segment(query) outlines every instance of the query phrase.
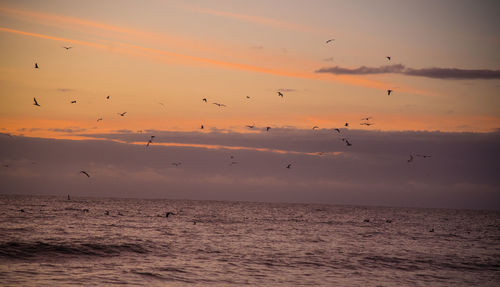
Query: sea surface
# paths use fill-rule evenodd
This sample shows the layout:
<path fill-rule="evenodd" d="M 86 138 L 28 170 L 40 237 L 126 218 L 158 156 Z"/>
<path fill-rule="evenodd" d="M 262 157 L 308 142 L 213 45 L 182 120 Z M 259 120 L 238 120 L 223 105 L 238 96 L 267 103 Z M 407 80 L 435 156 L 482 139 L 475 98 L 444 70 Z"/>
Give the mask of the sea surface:
<path fill-rule="evenodd" d="M 0 195 L 0 286 L 107 286 L 118 285 L 141 286 L 420 286 L 500 286 L 500 213 L 492 211 L 341 206 L 334 205 L 171 200 L 120 199 L 43 196 L 22 196 Z M 175 213 L 166 218 L 166 211 Z"/>

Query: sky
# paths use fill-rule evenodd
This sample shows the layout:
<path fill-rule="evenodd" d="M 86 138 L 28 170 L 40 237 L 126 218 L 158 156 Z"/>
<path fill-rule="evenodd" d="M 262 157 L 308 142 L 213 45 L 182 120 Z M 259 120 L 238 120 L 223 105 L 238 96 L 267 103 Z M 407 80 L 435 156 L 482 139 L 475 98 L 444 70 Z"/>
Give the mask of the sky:
<path fill-rule="evenodd" d="M 488 209 L 500 209 L 500 183 L 496 173 L 500 167 L 500 38 L 497 1 L 146 1 L 5 1 L 0 2 L 0 193 L 46 194 L 92 196 L 237 200 Z M 86 170 L 92 177 L 86 177 L 80 170 Z"/>

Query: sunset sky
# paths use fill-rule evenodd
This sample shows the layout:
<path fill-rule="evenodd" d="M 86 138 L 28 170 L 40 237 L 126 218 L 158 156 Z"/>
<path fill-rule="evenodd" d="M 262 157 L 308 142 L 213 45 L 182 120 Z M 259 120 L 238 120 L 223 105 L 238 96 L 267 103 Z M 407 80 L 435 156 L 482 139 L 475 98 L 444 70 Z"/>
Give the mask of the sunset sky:
<path fill-rule="evenodd" d="M 500 159 L 500 5 L 498 1 L 134 1 L 62 1 L 0 1 L 0 146 L 2 193 L 25 193 L 64 194 L 71 190 L 80 195 L 131 196 L 365 204 L 474 208 L 500 208 L 500 182 L 494 173 Z M 79 172 L 84 169 L 92 173 L 92 193 Z M 363 117 L 370 117 L 371 126 L 361 125 Z M 347 147 L 341 138 L 349 138 L 354 145 Z M 153 134 L 153 144 L 146 149 L 145 144 Z M 171 166 L 174 161 L 184 162 L 180 167 Z M 40 106 L 32 105 L 35 96 Z M 430 154 L 428 159 L 415 154 Z M 283 168 L 293 162 L 292 170 Z M 415 161 L 406 162 L 414 154 Z"/>

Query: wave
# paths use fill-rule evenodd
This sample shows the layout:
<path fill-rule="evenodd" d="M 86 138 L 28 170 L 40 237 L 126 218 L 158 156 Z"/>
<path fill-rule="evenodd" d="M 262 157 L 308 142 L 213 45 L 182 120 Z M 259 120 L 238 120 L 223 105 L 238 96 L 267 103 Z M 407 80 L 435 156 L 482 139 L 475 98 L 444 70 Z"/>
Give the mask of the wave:
<path fill-rule="evenodd" d="M 41 242 L 8 242 L 0 244 L 0 258 L 13 259 L 34 259 L 46 257 L 64 257 L 87 256 L 93 256 L 106 257 L 117 256 L 124 252 L 133 253 L 148 253 L 149 251 L 146 247 L 136 244 L 107 244 L 85 243 L 76 244 L 66 243 L 56 244 Z"/>

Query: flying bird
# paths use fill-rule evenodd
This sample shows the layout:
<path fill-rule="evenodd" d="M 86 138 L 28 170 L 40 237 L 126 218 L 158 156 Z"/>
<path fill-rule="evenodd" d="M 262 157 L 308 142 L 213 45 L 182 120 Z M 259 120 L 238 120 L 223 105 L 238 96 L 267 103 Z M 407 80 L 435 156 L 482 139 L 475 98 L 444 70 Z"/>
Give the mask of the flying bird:
<path fill-rule="evenodd" d="M 272 128 L 268 126 L 267 126 L 266 129 L 266 131 L 268 131 Z"/>
<path fill-rule="evenodd" d="M 360 119 L 362 120 L 366 120 L 367 121 L 373 118 L 371 117 L 368 117 Z"/>
<path fill-rule="evenodd" d="M 37 101 L 35 97 L 34 98 L 34 104 L 32 105 L 39 106 L 40 106 Z"/>
<path fill-rule="evenodd" d="M 331 38 L 333 39 L 329 39 L 326 41 L 326 45 L 327 44 L 335 40 L 336 39 Z"/>
<path fill-rule="evenodd" d="M 388 89 L 387 92 L 388 97 L 393 91 L 394 90 Z"/>
<path fill-rule="evenodd" d="M 364 123 L 360 123 L 360 125 L 364 125 L 368 126 L 373 125 L 373 123 L 363 122 Z"/>
<path fill-rule="evenodd" d="M 226 105 L 214 102 L 213 104 L 217 105 L 219 107 L 225 107 Z"/>
<path fill-rule="evenodd" d="M 340 129 L 336 128 L 333 130 L 336 131 L 339 133 L 340 133 Z"/>
<path fill-rule="evenodd" d="M 87 172 L 82 170 L 82 171 L 79 172 L 83 174 L 90 178 L 90 176 Z"/>
<path fill-rule="evenodd" d="M 102 118 L 98 118 L 97 121 L 97 122 L 102 121 Z"/>
<path fill-rule="evenodd" d="M 63 46 L 64 49 L 68 50 L 72 48 L 71 46 Z"/>
<path fill-rule="evenodd" d="M 276 92 L 278 93 L 278 96 L 283 97 L 283 95 L 280 91 Z"/>
<path fill-rule="evenodd" d="M 314 126 L 312 129 L 314 130 L 320 128 L 318 126 Z"/>
<path fill-rule="evenodd" d="M 118 113 L 118 115 L 122 116 L 122 117 L 128 112 L 124 112 L 122 113 Z"/>
<path fill-rule="evenodd" d="M 290 169 L 292 164 L 289 164 L 285 167 L 288 169 Z"/>
<path fill-rule="evenodd" d="M 350 126 L 349 125 L 349 123 L 347 122 L 343 125 L 346 127 Z"/>
<path fill-rule="evenodd" d="M 246 96 L 247 99 L 250 99 L 250 96 Z"/>
<path fill-rule="evenodd" d="M 410 155 L 410 158 L 406 161 L 409 163 L 411 163 L 412 162 L 414 158 L 413 155 Z"/>
<path fill-rule="evenodd" d="M 77 102 L 78 101 L 74 100 L 70 102 L 73 104 Z"/>
<path fill-rule="evenodd" d="M 35 62 L 34 68 L 37 69 L 39 68 L 38 64 L 36 63 Z"/>
<path fill-rule="evenodd" d="M 352 144 L 346 139 L 345 141 L 347 146 L 352 146 Z"/>
<path fill-rule="evenodd" d="M 390 62 L 391 58 L 390 56 L 386 56 L 386 57 Z"/>
<path fill-rule="evenodd" d="M 150 144 L 152 144 L 152 140 L 156 137 L 154 136 L 155 135 L 151 136 L 146 145 L 146 147 L 149 147 Z"/>
<path fill-rule="evenodd" d="M 109 94 L 106 98 L 106 99 L 110 99 L 110 95 Z"/>
<path fill-rule="evenodd" d="M 254 124 L 250 125 L 245 126 L 252 129 L 256 126 Z"/>
<path fill-rule="evenodd" d="M 204 129 L 204 125 L 202 124 L 200 128 L 203 129 Z"/>

